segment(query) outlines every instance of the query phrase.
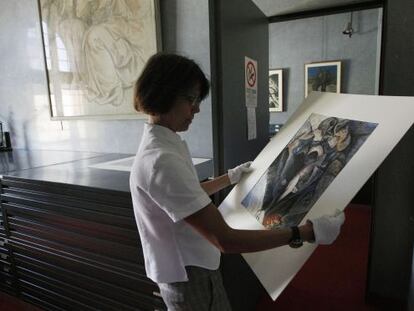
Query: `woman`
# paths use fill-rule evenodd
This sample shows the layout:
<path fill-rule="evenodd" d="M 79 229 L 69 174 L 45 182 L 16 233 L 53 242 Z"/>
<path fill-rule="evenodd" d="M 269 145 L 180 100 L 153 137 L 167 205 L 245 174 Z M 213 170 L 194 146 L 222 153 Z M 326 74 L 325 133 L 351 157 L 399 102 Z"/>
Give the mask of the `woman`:
<path fill-rule="evenodd" d="M 344 218 L 343 214 L 318 219 L 299 227 L 277 230 L 236 230 L 229 227 L 208 196 L 239 181 L 249 170 L 250 163 L 245 163 L 212 180 L 200 184 L 186 144 L 177 133 L 188 129 L 196 113 L 200 112 L 200 103 L 207 96 L 209 89 L 209 82 L 195 61 L 173 54 L 156 54 L 150 58 L 136 84 L 135 97 L 135 109 L 149 115 L 131 173 L 130 184 L 135 216 L 141 239 L 147 276 L 159 285 L 162 296 L 169 310 L 231 310 L 229 305 L 218 269 L 220 261 L 220 253 L 240 253 L 260 251 L 288 244 L 299 247 L 301 240 L 327 244 L 332 243 L 337 236 Z"/>

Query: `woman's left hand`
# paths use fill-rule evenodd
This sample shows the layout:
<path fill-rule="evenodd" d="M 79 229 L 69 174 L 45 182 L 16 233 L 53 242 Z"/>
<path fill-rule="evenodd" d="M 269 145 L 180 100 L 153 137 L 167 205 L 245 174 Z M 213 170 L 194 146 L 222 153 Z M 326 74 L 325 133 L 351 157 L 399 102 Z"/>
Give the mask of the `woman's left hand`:
<path fill-rule="evenodd" d="M 228 176 L 231 183 L 231 184 L 235 184 L 239 182 L 243 175 L 243 174 L 251 172 L 253 170 L 251 167 L 251 161 L 244 163 L 232 169 L 229 169 L 228 172 Z"/>

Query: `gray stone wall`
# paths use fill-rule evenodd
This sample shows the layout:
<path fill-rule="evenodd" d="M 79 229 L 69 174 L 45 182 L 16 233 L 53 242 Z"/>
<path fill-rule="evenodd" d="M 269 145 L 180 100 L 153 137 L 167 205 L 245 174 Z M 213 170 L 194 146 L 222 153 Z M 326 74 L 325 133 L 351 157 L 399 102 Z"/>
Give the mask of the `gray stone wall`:
<path fill-rule="evenodd" d="M 353 25 L 354 33 L 351 38 L 342 34 L 350 18 L 350 13 L 331 15 L 269 24 L 269 67 L 273 69 L 284 68 L 284 103 L 286 108 L 285 112 L 270 112 L 270 122 L 283 124 L 293 113 L 304 100 L 304 64 L 312 62 L 342 60 L 342 92 L 358 94 L 377 94 L 378 84 L 379 45 L 380 21 L 380 9 L 353 12 Z"/>

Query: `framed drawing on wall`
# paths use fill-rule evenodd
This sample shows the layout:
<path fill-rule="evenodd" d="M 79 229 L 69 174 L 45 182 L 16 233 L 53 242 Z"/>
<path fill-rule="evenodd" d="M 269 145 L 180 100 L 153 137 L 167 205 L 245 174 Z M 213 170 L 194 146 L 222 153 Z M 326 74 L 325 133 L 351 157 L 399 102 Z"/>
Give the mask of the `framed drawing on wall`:
<path fill-rule="evenodd" d="M 51 120 L 92 118 L 105 119 L 118 119 L 143 117 L 144 115 L 134 111 L 132 102 L 134 85 L 144 65 L 150 56 L 160 50 L 159 4 L 157 0 L 90 0 L 86 1 L 60 0 L 38 0 L 49 92 Z"/>
<path fill-rule="evenodd" d="M 283 111 L 283 70 L 281 69 L 270 69 L 269 72 L 269 111 L 272 112 L 279 112 Z"/>
<path fill-rule="evenodd" d="M 311 91 L 316 91 L 325 92 L 340 93 L 341 87 L 341 61 L 329 61 L 327 62 L 322 62 L 305 64 L 305 97 L 307 97 Z"/>

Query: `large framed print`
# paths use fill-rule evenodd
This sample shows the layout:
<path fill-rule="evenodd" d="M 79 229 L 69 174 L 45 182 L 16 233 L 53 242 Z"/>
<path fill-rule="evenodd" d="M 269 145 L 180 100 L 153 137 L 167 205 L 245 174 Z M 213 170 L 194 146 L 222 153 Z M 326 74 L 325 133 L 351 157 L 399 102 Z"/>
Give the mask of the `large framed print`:
<path fill-rule="evenodd" d="M 378 125 L 377 123 L 341 118 L 312 113 L 298 130 L 293 137 L 260 178 L 256 184 L 240 202 L 266 229 L 287 228 L 298 225 L 309 211 L 314 204 L 363 145 Z"/>
<path fill-rule="evenodd" d="M 149 57 L 161 49 L 160 42 L 159 9 L 158 0 L 38 0 L 50 102 L 50 113 L 53 120 L 90 118 L 113 119 L 135 118 L 145 116 L 134 110 L 132 103 L 134 84 Z"/>
<path fill-rule="evenodd" d="M 336 209 L 343 210 L 412 125 L 414 121 L 414 97 L 341 94 L 323 92 L 312 92 L 278 132 L 277 139 L 272 139 L 254 160 L 251 166 L 253 170 L 250 174 L 244 176 L 220 205 L 219 209 L 228 225 L 237 229 L 275 229 L 305 224 L 306 220 L 333 213 Z M 263 251 L 243 254 L 244 258 L 272 298 L 276 299 L 300 269 L 318 245 L 305 243 L 301 248 L 295 249 L 285 246 Z"/>
<path fill-rule="evenodd" d="M 305 98 L 313 91 L 325 92 L 340 93 L 341 91 L 341 61 L 330 61 L 326 62 L 322 62 L 305 64 Z"/>
<path fill-rule="evenodd" d="M 270 69 L 269 72 L 269 111 L 272 112 L 282 112 L 283 110 L 283 70 L 281 69 Z"/>

